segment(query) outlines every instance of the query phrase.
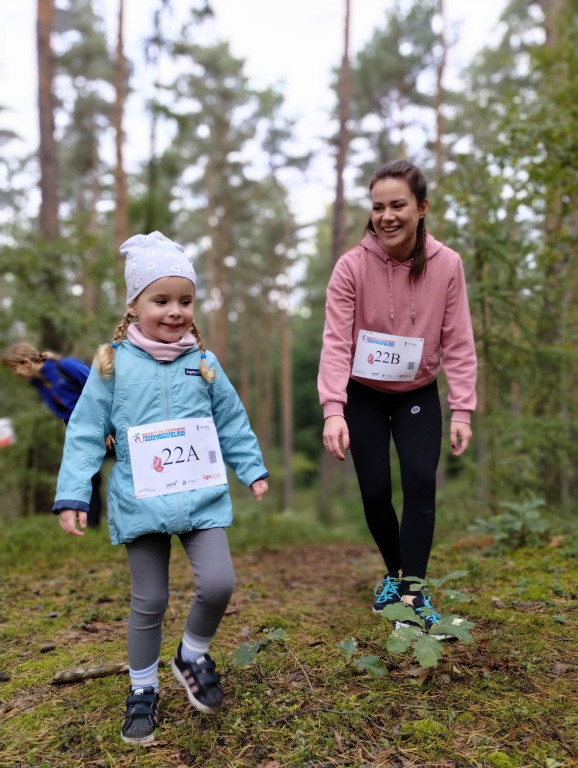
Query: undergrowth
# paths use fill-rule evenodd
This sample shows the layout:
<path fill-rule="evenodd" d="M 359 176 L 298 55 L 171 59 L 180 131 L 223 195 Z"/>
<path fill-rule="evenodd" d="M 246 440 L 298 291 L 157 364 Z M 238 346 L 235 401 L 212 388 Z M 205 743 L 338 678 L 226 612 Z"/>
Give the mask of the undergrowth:
<path fill-rule="evenodd" d="M 382 565 L 373 547 L 362 541 L 308 541 L 300 544 L 294 531 L 287 544 L 269 540 L 266 550 L 241 547 L 231 531 L 238 586 L 211 651 L 224 680 L 225 704 L 215 716 L 203 715 L 192 709 L 184 692 L 170 674 L 170 661 L 179 641 L 193 591 L 188 562 L 175 541 L 171 566 L 171 598 L 165 621 L 160 674 L 161 710 L 156 742 L 148 748 L 126 746 L 119 737 L 128 677 L 121 672 L 68 685 L 54 683 L 57 673 L 125 661 L 126 624 L 129 610 L 129 577 L 123 549 L 110 546 L 106 530 L 92 530 L 80 541 L 64 535 L 51 515 L 4 523 L 0 553 L 1 582 L 0 591 L 0 764 L 1 768 L 170 767 L 237 768 L 421 767 L 560 768 L 578 764 L 577 713 L 578 634 L 576 542 L 562 536 L 533 547 L 493 550 L 485 537 L 468 536 L 434 548 L 430 562 L 431 592 L 443 617 L 455 610 L 440 584 L 453 571 L 465 571 L 458 588 L 470 598 L 458 611 L 469 624 L 473 642 L 446 643 L 437 664 L 424 668 L 409 649 L 390 648 L 391 621 L 371 613 L 373 584 L 382 577 Z M 249 646 L 257 652 L 238 661 L 239 649 Z"/>

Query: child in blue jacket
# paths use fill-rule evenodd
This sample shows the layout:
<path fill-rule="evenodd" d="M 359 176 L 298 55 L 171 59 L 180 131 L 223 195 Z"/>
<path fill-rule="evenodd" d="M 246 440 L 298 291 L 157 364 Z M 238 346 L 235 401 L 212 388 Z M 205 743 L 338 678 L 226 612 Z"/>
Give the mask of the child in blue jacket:
<path fill-rule="evenodd" d="M 62 358 L 49 351 L 41 352 L 30 344 L 23 342 L 13 346 L 3 358 L 3 363 L 20 378 L 28 381 L 36 390 L 47 407 L 67 425 L 88 377 L 90 369 L 83 361 L 72 358 Z M 98 470 L 92 478 L 92 492 L 87 519 L 87 525 L 99 526 L 102 506 L 100 492 L 101 478 Z"/>
<path fill-rule="evenodd" d="M 108 520 L 112 544 L 125 544 L 131 576 L 131 606 L 127 640 L 131 687 L 121 731 L 122 740 L 136 745 L 153 742 L 158 715 L 158 676 L 162 623 L 168 602 L 171 537 L 177 534 L 192 566 L 196 591 L 172 665 L 172 672 L 184 688 L 193 707 L 211 714 L 221 703 L 224 695 L 208 648 L 223 617 L 234 588 L 234 574 L 225 528 L 232 523 L 232 508 L 223 461 L 228 464 L 259 501 L 268 489 L 267 474 L 257 440 L 239 397 L 212 353 L 206 351 L 194 321 L 195 271 L 183 248 L 158 232 L 131 237 L 119 248 L 126 260 L 127 310 L 110 344 L 99 348 L 84 391 L 69 423 L 54 507 L 62 529 L 71 535 L 84 536 L 91 478 L 103 459 L 105 437 L 114 435 L 117 461 L 108 482 Z"/>

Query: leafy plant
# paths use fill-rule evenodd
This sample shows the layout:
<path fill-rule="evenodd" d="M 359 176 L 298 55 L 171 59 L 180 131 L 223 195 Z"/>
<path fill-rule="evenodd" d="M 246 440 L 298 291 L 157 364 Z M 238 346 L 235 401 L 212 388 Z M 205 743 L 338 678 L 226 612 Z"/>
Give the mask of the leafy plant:
<path fill-rule="evenodd" d="M 375 677 L 384 677 L 387 673 L 387 667 L 380 657 L 373 655 L 359 657 L 355 659 L 354 664 L 359 671 L 367 673 Z M 357 639 L 352 637 L 338 644 L 346 659 L 346 663 L 350 662 L 357 650 L 358 644 Z"/>
<path fill-rule="evenodd" d="M 473 623 L 454 614 L 441 618 L 431 633 L 426 633 L 425 620 L 416 613 L 410 605 L 399 602 L 385 606 L 381 614 L 387 620 L 408 624 L 392 630 L 386 641 L 386 649 L 391 653 L 404 653 L 411 649 L 420 666 L 427 668 L 436 666 L 442 657 L 445 639 L 460 640 L 467 643 L 474 642 L 470 630 L 474 627 Z M 409 578 L 413 590 L 426 591 L 430 586 L 438 589 L 449 580 L 466 576 L 468 571 L 455 571 L 440 579 L 429 579 Z M 468 602 L 470 598 L 463 593 L 452 589 L 442 589 L 441 592 L 449 602 Z M 423 613 L 429 616 L 427 607 Z"/>
<path fill-rule="evenodd" d="M 496 546 L 501 549 L 514 549 L 524 547 L 535 547 L 540 545 L 543 541 L 549 528 L 548 523 L 542 516 L 539 510 L 546 504 L 542 498 L 534 498 L 523 502 L 501 502 L 499 506 L 509 511 L 485 519 L 477 518 L 468 529 L 472 533 L 484 535 L 491 534 L 494 538 Z"/>
<path fill-rule="evenodd" d="M 254 642 L 244 643 L 239 646 L 234 653 L 233 658 L 233 662 L 235 666 L 246 666 L 252 663 L 259 652 L 273 643 L 278 642 L 285 644 L 287 634 L 284 629 L 277 627 L 263 629 L 264 637 Z"/>

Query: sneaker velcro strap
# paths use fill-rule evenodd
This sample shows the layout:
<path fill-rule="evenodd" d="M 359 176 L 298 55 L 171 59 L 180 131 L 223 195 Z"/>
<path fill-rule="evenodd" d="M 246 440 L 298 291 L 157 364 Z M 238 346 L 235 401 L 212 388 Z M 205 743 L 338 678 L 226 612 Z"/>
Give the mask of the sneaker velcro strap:
<path fill-rule="evenodd" d="M 126 716 L 148 716 L 155 713 L 157 702 L 157 695 L 153 693 L 154 694 L 132 694 L 127 697 L 126 702 Z"/>
<path fill-rule="evenodd" d="M 204 690 L 208 686 L 218 684 L 221 676 L 215 671 L 216 667 L 215 662 L 211 659 L 205 659 L 203 661 L 199 661 L 187 664 L 187 668 L 193 677 L 195 683 L 200 690 Z"/>

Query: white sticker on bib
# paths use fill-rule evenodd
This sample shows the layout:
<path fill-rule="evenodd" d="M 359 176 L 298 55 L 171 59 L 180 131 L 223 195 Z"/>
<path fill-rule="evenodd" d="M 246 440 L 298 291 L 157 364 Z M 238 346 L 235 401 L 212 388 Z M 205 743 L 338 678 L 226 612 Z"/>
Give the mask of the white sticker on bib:
<path fill-rule="evenodd" d="M 360 329 L 351 375 L 363 378 L 382 381 L 413 381 L 418 371 L 422 355 L 424 339 L 384 334 Z"/>
<path fill-rule="evenodd" d="M 127 433 L 136 499 L 170 494 L 227 483 L 226 473 L 213 418 L 190 418 L 151 423 L 128 428 Z"/>

